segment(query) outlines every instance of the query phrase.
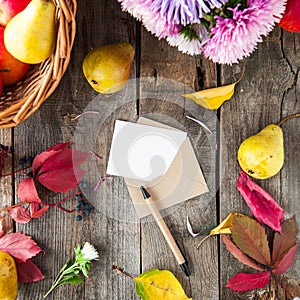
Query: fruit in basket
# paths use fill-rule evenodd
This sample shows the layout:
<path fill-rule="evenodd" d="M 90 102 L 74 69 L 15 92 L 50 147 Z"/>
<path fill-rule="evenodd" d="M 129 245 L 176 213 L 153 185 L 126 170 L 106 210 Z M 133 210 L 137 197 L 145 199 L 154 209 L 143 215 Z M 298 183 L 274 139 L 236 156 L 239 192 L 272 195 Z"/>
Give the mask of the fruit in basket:
<path fill-rule="evenodd" d="M 17 271 L 14 259 L 11 256 L 5 252 L 0 250 L 0 299 L 7 300 L 15 300 L 17 297 L 18 292 L 18 288 Z"/>
<path fill-rule="evenodd" d="M 112 44 L 96 48 L 89 52 L 85 58 L 84 58 L 82 66 L 84 75 L 88 82 L 94 90 L 100 93 L 107 94 L 114 93 L 121 90 L 126 84 L 130 76 L 131 65 L 134 57 L 134 49 L 130 43 L 118 43 L 116 44 Z"/>
<path fill-rule="evenodd" d="M 279 23 L 279 26 L 288 31 L 295 32 L 300 32 L 300 1 L 298 0 L 288 0 L 286 5 L 286 9 Z"/>
<path fill-rule="evenodd" d="M 24 63 L 18 60 L 11 55 L 6 49 L 4 42 L 4 27 L 0 27 L 0 54 L 1 52 L 0 61 L 0 70 L 4 85 L 13 84 L 21 80 L 29 69 L 29 64 Z"/>
<path fill-rule="evenodd" d="M 5 29 L 4 36 L 5 45 L 8 51 L 17 59 L 25 63 L 32 64 L 36 64 L 40 63 L 49 57 L 53 53 L 56 40 L 55 15 L 55 5 L 52 0 L 32 0 L 23 11 L 18 14 L 10 20 Z"/>
<path fill-rule="evenodd" d="M 23 10 L 24 10 L 31 0 L 0 0 L 0 25 L 5 26 L 6 26 L 9 21 L 17 14 Z"/>
<path fill-rule="evenodd" d="M 265 179 L 273 176 L 279 172 L 283 165 L 284 159 L 283 133 L 281 127 L 275 124 L 271 124 L 266 127 L 258 133 L 246 139 L 240 146 L 238 152 L 238 160 L 241 168 L 249 175 L 255 178 L 260 179 Z"/>

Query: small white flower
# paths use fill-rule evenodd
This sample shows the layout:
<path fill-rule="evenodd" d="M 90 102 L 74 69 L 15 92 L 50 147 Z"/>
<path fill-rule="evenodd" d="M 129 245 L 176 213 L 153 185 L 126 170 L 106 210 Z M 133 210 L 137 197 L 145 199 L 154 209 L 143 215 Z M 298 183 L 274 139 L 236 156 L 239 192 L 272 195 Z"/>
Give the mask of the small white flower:
<path fill-rule="evenodd" d="M 98 260 L 99 256 L 98 252 L 97 251 L 94 246 L 87 242 L 86 242 L 83 247 L 81 251 L 83 255 L 84 258 L 90 260 L 90 261 L 94 260 Z"/>

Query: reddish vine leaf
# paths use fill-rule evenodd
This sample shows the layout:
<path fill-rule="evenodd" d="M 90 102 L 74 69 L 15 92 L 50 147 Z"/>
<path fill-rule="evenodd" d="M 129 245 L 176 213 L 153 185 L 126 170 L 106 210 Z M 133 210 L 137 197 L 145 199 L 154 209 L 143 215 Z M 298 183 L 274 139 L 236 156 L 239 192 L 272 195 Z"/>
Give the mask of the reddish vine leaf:
<path fill-rule="evenodd" d="M 44 277 L 44 276 L 39 268 L 33 263 L 31 259 L 29 259 L 24 262 L 15 261 L 16 263 L 18 277 L 18 281 L 22 283 L 25 283 L 38 281 L 45 278 Z"/>
<path fill-rule="evenodd" d="M 48 148 L 46 150 L 39 154 L 35 157 L 31 168 L 37 171 L 45 162 L 47 160 L 58 152 L 65 148 L 70 146 L 70 142 L 65 142 L 67 143 L 61 143 Z"/>
<path fill-rule="evenodd" d="M 293 217 L 289 219 L 284 221 L 282 225 L 282 234 L 276 233 L 275 232 L 273 244 L 272 259 L 272 263 L 274 266 L 278 264 L 283 257 L 289 250 L 292 247 L 296 244 L 297 240 L 297 233 L 295 217 L 294 215 Z"/>
<path fill-rule="evenodd" d="M 69 147 L 69 143 L 65 143 L 64 146 L 55 151 L 51 150 L 52 156 L 47 155 L 47 159 L 45 160 L 40 158 L 39 160 L 44 162 L 39 167 L 39 169 L 35 169 L 34 164 L 32 169 L 35 178 L 43 185 L 54 192 L 60 192 L 67 193 L 70 189 L 75 188 L 85 172 L 79 167 L 90 155 L 90 153 L 85 153 L 78 150 L 75 150 Z M 47 149 L 45 154 L 48 154 Z"/>
<path fill-rule="evenodd" d="M 15 222 L 22 224 L 28 223 L 31 219 L 31 216 L 29 210 L 23 206 L 18 206 L 13 208 L 8 211 L 9 214 Z"/>
<path fill-rule="evenodd" d="M 233 241 L 240 250 L 258 262 L 264 265 L 268 266 L 271 261 L 270 252 L 268 243 L 267 236 L 263 227 L 255 220 L 247 216 L 234 215 L 232 229 L 231 227 L 232 237 Z"/>
<path fill-rule="evenodd" d="M 295 244 L 295 245 L 288 250 L 288 251 L 279 262 L 280 263 L 276 264 L 272 271 L 273 273 L 278 274 L 282 274 L 286 272 L 290 267 L 293 263 L 297 250 L 297 244 Z"/>
<path fill-rule="evenodd" d="M 269 282 L 270 278 L 270 272 L 258 272 L 260 273 L 253 274 L 239 273 L 232 277 L 228 282 L 225 287 L 229 288 L 236 291 L 241 292 L 258 288 L 262 288 L 266 286 Z"/>
<path fill-rule="evenodd" d="M 16 233 L 10 233 L 1 237 L 0 240 L 0 250 L 1 250 L 11 255 L 14 259 L 18 261 L 25 262 L 43 250 L 33 241 L 31 236 L 25 236 L 27 235 L 20 233 L 22 232 L 18 232 Z"/>
<path fill-rule="evenodd" d="M 260 222 L 267 225 L 276 231 L 281 232 L 281 225 L 284 215 L 284 211 L 278 204 L 271 196 L 271 195 L 253 181 L 245 172 L 241 170 L 238 179 L 237 187 L 242 196 L 249 207 L 254 217 Z"/>
<path fill-rule="evenodd" d="M 34 203 L 30 203 L 29 208 L 30 208 L 31 218 L 39 218 L 48 210 L 49 206 L 47 205 L 42 206 L 38 203 L 32 202 Z"/>
<path fill-rule="evenodd" d="M 18 186 L 18 197 L 24 202 L 41 202 L 35 186 L 35 180 L 53 192 L 61 192 L 65 193 L 76 187 L 78 183 L 86 172 L 79 167 L 91 154 L 72 149 L 70 146 L 70 142 L 58 144 L 47 149 L 43 152 L 37 155 L 33 161 L 32 170 L 33 177 L 24 179 Z M 15 213 L 25 216 L 25 212 L 21 209 Z"/>
<path fill-rule="evenodd" d="M 22 202 L 41 202 L 41 200 L 38 195 L 34 182 L 34 179 L 30 177 L 22 180 L 18 186 L 17 193 Z"/>
<path fill-rule="evenodd" d="M 47 205 L 41 206 L 41 203 L 31 202 L 28 207 L 20 206 L 15 207 L 9 210 L 8 212 L 14 221 L 21 224 L 28 223 L 33 218 L 39 218 L 48 210 L 49 206 Z"/>
<path fill-rule="evenodd" d="M 257 270 L 262 271 L 265 269 L 261 267 L 257 264 L 257 263 L 246 255 L 232 242 L 230 238 L 223 234 L 222 235 L 222 240 L 226 246 L 227 250 L 237 259 L 244 264 L 253 268 Z"/>

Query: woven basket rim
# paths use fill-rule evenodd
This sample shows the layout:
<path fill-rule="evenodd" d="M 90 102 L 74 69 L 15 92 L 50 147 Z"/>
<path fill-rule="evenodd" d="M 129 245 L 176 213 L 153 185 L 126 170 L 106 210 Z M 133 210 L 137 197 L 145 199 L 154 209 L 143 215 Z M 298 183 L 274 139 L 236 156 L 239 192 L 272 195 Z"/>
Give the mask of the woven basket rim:
<path fill-rule="evenodd" d="M 56 6 L 56 11 L 55 18 L 57 29 L 57 37 L 55 50 L 49 58 L 43 62 L 37 65 L 33 65 L 27 73 L 22 81 L 14 85 L 8 87 L 4 89 L 3 93 L 0 97 L 0 128 L 8 128 L 16 126 L 20 124 L 40 108 L 42 103 L 54 92 L 61 80 L 70 62 L 72 48 L 74 43 L 76 32 L 76 20 L 77 4 L 76 0 L 53 0 Z"/>

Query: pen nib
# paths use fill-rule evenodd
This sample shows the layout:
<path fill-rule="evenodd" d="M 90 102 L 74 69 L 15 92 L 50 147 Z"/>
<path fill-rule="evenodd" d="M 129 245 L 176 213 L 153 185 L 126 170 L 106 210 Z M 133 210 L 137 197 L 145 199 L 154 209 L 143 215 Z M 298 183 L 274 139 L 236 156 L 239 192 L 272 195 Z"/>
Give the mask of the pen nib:
<path fill-rule="evenodd" d="M 144 186 L 141 186 L 140 189 L 143 195 L 143 198 L 146 199 L 150 198 L 151 197 L 149 193 L 145 188 Z"/>

